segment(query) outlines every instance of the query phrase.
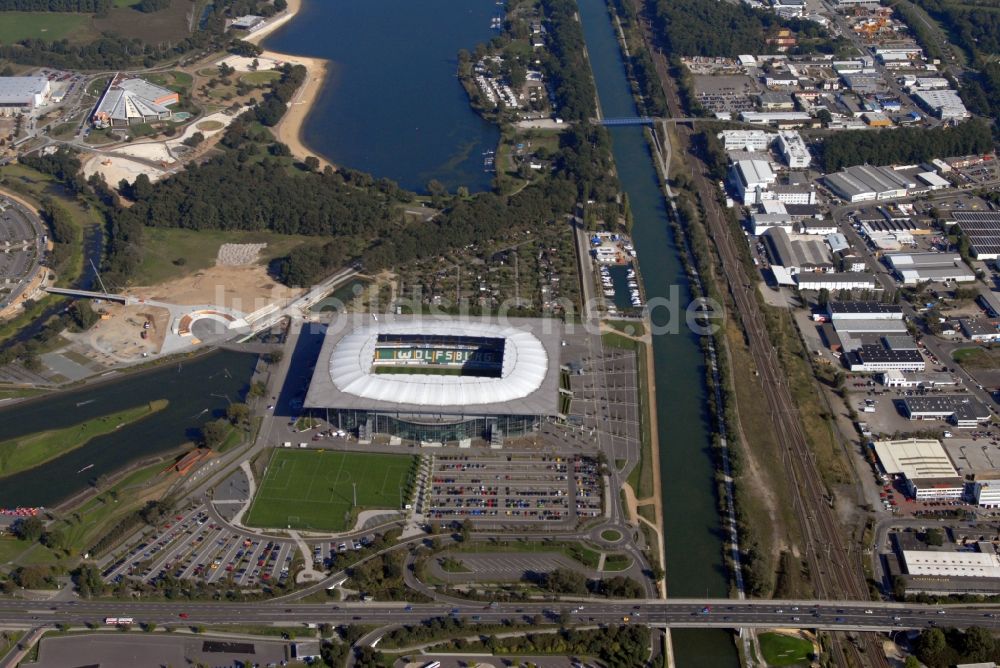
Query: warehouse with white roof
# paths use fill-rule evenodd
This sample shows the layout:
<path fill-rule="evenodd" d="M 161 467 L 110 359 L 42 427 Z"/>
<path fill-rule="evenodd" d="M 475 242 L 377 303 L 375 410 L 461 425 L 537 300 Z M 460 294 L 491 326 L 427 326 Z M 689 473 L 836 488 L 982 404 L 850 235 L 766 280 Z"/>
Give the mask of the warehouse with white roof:
<path fill-rule="evenodd" d="M 562 326 L 557 321 L 510 318 L 502 324 L 485 319 L 396 317 L 389 321 L 356 322 L 346 317 L 329 326 L 303 407 L 328 412 L 330 423 L 341 429 L 358 429 L 360 435 L 382 434 L 420 442 L 457 441 L 474 438 L 494 439 L 498 436 L 517 436 L 537 430 L 543 421 L 559 414 L 559 384 Z"/>
<path fill-rule="evenodd" d="M 9 116 L 31 111 L 45 104 L 50 94 L 50 82 L 45 76 L 28 76 L 26 77 L 0 77 L 0 116 Z"/>

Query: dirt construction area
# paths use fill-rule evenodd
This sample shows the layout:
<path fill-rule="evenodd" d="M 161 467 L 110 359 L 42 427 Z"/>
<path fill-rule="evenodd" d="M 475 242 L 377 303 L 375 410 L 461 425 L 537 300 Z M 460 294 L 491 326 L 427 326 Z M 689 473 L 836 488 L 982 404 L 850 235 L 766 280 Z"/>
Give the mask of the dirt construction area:
<path fill-rule="evenodd" d="M 272 303 L 284 305 L 301 294 L 303 290 L 289 288 L 278 283 L 268 275 L 265 266 L 255 265 L 217 266 L 202 270 L 192 275 L 150 287 L 139 287 L 129 290 L 130 294 L 141 298 L 181 305 L 214 305 L 249 313 Z"/>
<path fill-rule="evenodd" d="M 104 317 L 86 332 L 73 337 L 76 342 L 87 344 L 79 347 L 79 351 L 86 357 L 105 364 L 120 361 L 133 361 L 145 355 L 157 354 L 160 350 L 170 323 L 170 314 L 166 309 L 144 305 L 134 305 L 126 306 L 115 303 L 104 303 L 99 308 L 104 311 Z"/>

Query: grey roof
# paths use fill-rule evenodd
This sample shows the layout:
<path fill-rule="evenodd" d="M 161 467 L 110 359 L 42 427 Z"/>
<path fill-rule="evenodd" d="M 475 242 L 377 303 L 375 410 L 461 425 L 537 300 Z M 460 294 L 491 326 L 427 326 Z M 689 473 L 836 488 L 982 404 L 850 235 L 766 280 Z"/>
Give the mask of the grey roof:
<path fill-rule="evenodd" d="M 837 319 L 833 321 L 839 333 L 848 332 L 859 333 L 876 333 L 882 335 L 903 334 L 908 332 L 906 324 L 903 320 L 891 319 Z"/>
<path fill-rule="evenodd" d="M 336 408 L 444 416 L 459 415 L 558 415 L 558 387 L 563 326 L 559 321 L 548 319 L 506 318 L 503 323 L 483 318 L 384 316 L 377 321 L 364 320 L 365 315 L 347 314 L 329 324 L 304 404 L 308 408 Z M 500 378 L 418 374 L 370 374 L 374 337 L 380 333 L 404 333 L 490 336 L 505 339 L 503 370 Z"/>
<path fill-rule="evenodd" d="M 131 118 L 145 118 L 158 117 L 171 112 L 168 108 L 153 101 L 166 96 L 173 95 L 174 91 L 155 85 L 140 79 L 126 79 L 111 85 L 98 104 L 95 114 L 107 114 L 110 118 L 125 121 Z"/>
<path fill-rule="evenodd" d="M 914 350 L 891 350 L 879 345 L 863 345 L 854 352 L 862 363 L 919 363 L 924 361 L 919 351 Z"/>
<path fill-rule="evenodd" d="M 41 76 L 32 76 L 30 77 L 0 77 L 0 105 L 23 105 L 32 103 L 35 95 L 39 95 L 44 93 L 48 84 L 48 78 Z"/>
<path fill-rule="evenodd" d="M 979 336 L 998 335 L 998 330 L 997 322 L 984 319 L 972 319 L 964 318 L 959 321 L 962 329 L 966 336 Z"/>
<path fill-rule="evenodd" d="M 827 185 L 840 194 L 848 198 L 868 193 L 878 194 L 903 189 L 915 188 L 916 183 L 890 168 L 865 165 L 857 165 L 824 177 Z"/>
<path fill-rule="evenodd" d="M 797 275 L 798 283 L 817 283 L 838 282 L 851 283 L 866 282 L 875 285 L 875 276 L 869 273 L 855 272 L 835 272 L 831 273 L 802 273 Z"/>
<path fill-rule="evenodd" d="M 770 251 L 775 264 L 786 267 L 810 268 L 833 267 L 832 257 L 828 246 L 820 240 L 792 241 L 785 230 L 780 227 L 772 227 L 765 231 L 763 235 Z"/>
<path fill-rule="evenodd" d="M 829 302 L 827 309 L 830 314 L 864 313 L 877 314 L 897 314 L 902 318 L 902 309 L 900 305 L 896 304 L 867 301 L 845 301 L 841 302 Z"/>
<path fill-rule="evenodd" d="M 899 334 L 900 335 L 890 335 L 882 337 L 886 348 L 893 350 L 917 350 L 918 346 L 912 336 Z"/>
<path fill-rule="evenodd" d="M 990 418 L 990 411 L 983 403 L 973 396 L 968 394 L 956 394 L 952 395 L 933 395 L 906 397 L 900 401 L 909 413 L 921 413 L 939 415 L 955 415 L 961 419 L 973 419 L 984 420 Z"/>

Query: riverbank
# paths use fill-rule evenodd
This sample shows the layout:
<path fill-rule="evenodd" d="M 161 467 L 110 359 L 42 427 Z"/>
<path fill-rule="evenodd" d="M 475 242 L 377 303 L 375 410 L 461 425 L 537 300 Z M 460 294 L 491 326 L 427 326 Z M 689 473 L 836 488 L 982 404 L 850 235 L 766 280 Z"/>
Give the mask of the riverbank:
<path fill-rule="evenodd" d="M 288 146 L 293 156 L 301 160 L 311 156 L 319 159 L 321 168 L 328 166 L 334 167 L 331 162 L 306 144 L 304 136 L 304 124 L 318 98 L 328 74 L 330 63 L 324 59 L 282 53 L 265 49 L 260 57 L 276 60 L 279 64 L 289 63 L 306 67 L 307 77 L 294 96 L 287 111 L 273 130 L 277 139 Z M 301 11 L 303 0 L 288 0 L 288 7 L 285 13 L 262 28 L 247 37 L 246 41 L 262 46 L 262 41 L 270 34 L 290 21 Z"/>

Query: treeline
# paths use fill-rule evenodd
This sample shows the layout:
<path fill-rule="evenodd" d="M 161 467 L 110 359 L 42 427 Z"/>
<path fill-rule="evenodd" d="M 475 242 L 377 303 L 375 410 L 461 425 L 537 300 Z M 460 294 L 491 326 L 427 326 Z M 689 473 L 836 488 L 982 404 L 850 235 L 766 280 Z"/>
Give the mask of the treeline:
<path fill-rule="evenodd" d="M 630 0 L 612 0 L 612 4 L 628 41 L 630 57 L 625 58 L 629 76 L 639 95 L 640 101 L 640 113 L 649 116 L 668 116 L 666 98 L 650 55 L 642 40 L 638 19 L 634 6 Z"/>
<path fill-rule="evenodd" d="M 158 501 L 148 501 L 144 507 L 128 514 L 106 532 L 88 551 L 91 557 L 99 557 L 123 539 L 142 525 L 155 525 L 164 516 L 170 512 L 171 508 L 168 502 Z"/>
<path fill-rule="evenodd" d="M 649 626 L 636 624 L 623 626 L 613 625 L 594 630 L 563 629 L 555 633 L 541 633 L 502 638 L 490 635 L 482 644 L 493 653 L 503 655 L 571 655 L 597 657 L 607 668 L 632 668 L 645 665 L 649 655 L 650 639 Z"/>
<path fill-rule="evenodd" d="M 138 11 L 146 13 L 154 13 L 169 8 L 171 0 L 141 0 L 138 4 L 134 6 Z"/>
<path fill-rule="evenodd" d="M 71 12 L 105 14 L 113 7 L 113 0 L 0 0 L 0 11 L 28 11 Z"/>
<path fill-rule="evenodd" d="M 971 627 L 964 631 L 952 628 L 945 630 L 938 628 L 923 630 L 913 645 L 916 657 L 928 668 L 943 668 L 960 664 L 983 664 L 1000 661 L 1000 641 L 987 630 L 979 627 Z"/>
<path fill-rule="evenodd" d="M 596 90 L 591 75 L 590 66 L 585 57 L 583 32 L 580 23 L 576 19 L 577 6 L 575 0 L 542 0 L 542 8 L 548 21 L 549 43 L 547 69 L 554 88 L 560 116 L 569 121 L 587 121 L 596 116 Z"/>
<path fill-rule="evenodd" d="M 782 28 L 788 28 L 798 37 L 800 44 L 792 52 L 824 51 L 831 52 L 839 43 L 828 40 L 828 33 L 815 22 L 802 19 L 785 19 L 771 12 L 752 8 L 744 3 L 735 4 L 713 0 L 657 0 L 655 6 L 656 28 L 667 52 L 685 56 L 719 56 L 732 57 L 747 53 L 767 53 L 772 50 L 766 39 Z M 802 42 L 810 39 L 819 40 L 815 44 Z"/>
<path fill-rule="evenodd" d="M 923 162 L 939 156 L 954 156 L 988 152 L 993 146 L 990 128 L 985 122 L 975 119 L 954 127 L 941 127 L 929 129 L 905 128 L 887 131 L 835 133 L 825 138 L 821 145 L 821 154 L 824 170 L 829 173 L 848 166 L 861 164 L 882 165 Z"/>
<path fill-rule="evenodd" d="M 953 42 L 969 54 L 970 59 L 976 61 L 982 56 L 988 57 L 1000 52 L 1000 16 L 995 5 L 985 3 L 981 5 L 960 3 L 953 0 L 914 0 L 916 4 L 922 8 L 945 28 Z"/>
<path fill-rule="evenodd" d="M 892 4 L 892 10 L 896 11 L 912 32 L 916 40 L 927 56 L 933 59 L 943 59 L 944 55 L 936 39 L 933 28 L 925 23 L 919 10 L 908 0 L 901 0 Z"/>

